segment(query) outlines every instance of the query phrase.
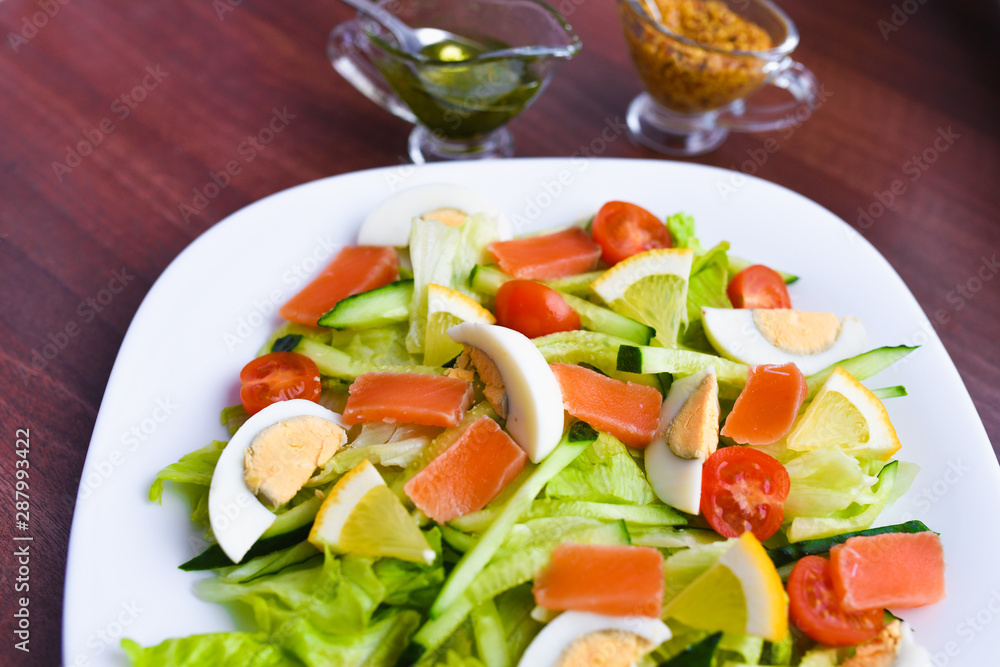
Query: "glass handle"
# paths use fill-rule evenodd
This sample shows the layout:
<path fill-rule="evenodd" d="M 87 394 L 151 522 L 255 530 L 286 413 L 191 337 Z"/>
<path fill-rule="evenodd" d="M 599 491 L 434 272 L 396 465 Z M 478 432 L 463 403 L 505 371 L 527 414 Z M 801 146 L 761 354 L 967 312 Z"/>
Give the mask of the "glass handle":
<path fill-rule="evenodd" d="M 817 107 L 820 89 L 815 75 L 803 65 L 787 58 L 782 67 L 767 84 L 787 91 L 793 99 L 783 103 L 762 105 L 742 104 L 720 114 L 716 121 L 717 125 L 736 131 L 757 132 L 781 129 L 802 122 L 795 114 L 803 105 L 807 105 L 811 111 Z"/>
<path fill-rule="evenodd" d="M 364 47 L 368 40 L 363 28 L 357 21 L 350 21 L 333 28 L 328 41 L 328 55 L 335 70 L 360 92 L 384 109 L 405 121 L 416 124 L 417 119 L 406 104 L 397 96 L 383 76 L 371 62 Z"/>

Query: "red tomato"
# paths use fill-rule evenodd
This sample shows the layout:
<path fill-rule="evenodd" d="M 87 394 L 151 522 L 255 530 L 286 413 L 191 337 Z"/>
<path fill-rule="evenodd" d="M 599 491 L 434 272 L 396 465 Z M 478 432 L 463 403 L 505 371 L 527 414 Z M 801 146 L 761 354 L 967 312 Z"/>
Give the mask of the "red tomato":
<path fill-rule="evenodd" d="M 664 222 L 648 211 L 634 204 L 617 201 L 612 201 L 603 205 L 594 218 L 591 229 L 593 239 L 602 249 L 602 259 L 607 263 L 612 265 L 640 252 L 658 248 L 670 248 L 672 244 L 671 236 Z"/>
<path fill-rule="evenodd" d="M 790 482 L 787 472 L 778 460 L 758 450 L 745 446 L 732 446 L 719 449 L 707 459 L 703 467 L 701 509 L 707 521 L 716 532 L 727 538 L 737 537 L 749 530 L 761 541 L 773 536 L 781 526 L 783 518 L 783 503 L 789 492 Z"/>
<path fill-rule="evenodd" d="M 581 325 L 579 315 L 567 303 L 557 291 L 541 283 L 528 280 L 511 280 L 501 286 L 495 298 L 495 314 L 499 325 L 516 330 L 528 337 L 532 338 L 562 331 L 578 330 Z"/>
<path fill-rule="evenodd" d="M 819 556 L 806 556 L 797 562 L 788 580 L 789 612 L 791 621 L 804 633 L 813 640 L 829 646 L 850 646 L 865 642 L 873 638 L 883 628 L 884 616 L 882 608 L 858 612 L 848 612 L 843 610 L 834 590 L 828 560 Z"/>
<path fill-rule="evenodd" d="M 736 274 L 730 281 L 727 290 L 727 294 L 734 308 L 792 308 L 791 301 L 784 281 L 780 274 L 764 265 L 753 265 Z"/>
<path fill-rule="evenodd" d="M 315 401 L 319 398 L 321 390 L 319 370 L 314 362 L 306 356 L 292 352 L 273 352 L 255 359 L 248 363 L 240 372 L 241 388 L 240 393 L 241 401 L 248 414 L 252 415 L 273 403 L 297 398 Z"/>

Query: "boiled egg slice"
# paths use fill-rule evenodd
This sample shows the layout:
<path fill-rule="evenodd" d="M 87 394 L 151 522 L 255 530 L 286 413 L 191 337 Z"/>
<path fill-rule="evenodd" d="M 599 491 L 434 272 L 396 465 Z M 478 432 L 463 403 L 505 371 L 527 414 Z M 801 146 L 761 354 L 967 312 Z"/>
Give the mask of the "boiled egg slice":
<path fill-rule="evenodd" d="M 673 382 L 662 405 L 658 433 L 644 452 L 646 474 L 653 491 L 661 501 L 689 514 L 698 514 L 700 509 L 702 470 L 705 459 L 714 452 L 718 444 L 719 415 L 718 388 L 714 366 L 709 366 L 696 373 Z"/>
<path fill-rule="evenodd" d="M 358 245 L 395 246 L 405 246 L 409 244 L 411 225 L 414 218 L 433 219 L 451 226 L 460 226 L 470 214 L 484 213 L 496 218 L 499 240 L 512 238 L 510 223 L 494 204 L 473 190 L 461 186 L 448 184 L 431 184 L 404 190 L 390 197 L 370 212 L 359 229 Z"/>
<path fill-rule="evenodd" d="M 599 664 L 609 667 L 627 667 L 671 637 L 670 629 L 660 619 L 641 616 L 616 617 L 584 612 L 566 611 L 547 624 L 527 648 L 519 663 L 519 667 L 590 667 Z"/>
<path fill-rule="evenodd" d="M 860 321 L 852 317 L 839 318 L 831 313 L 797 311 L 789 309 L 720 309 L 702 308 L 704 330 L 711 344 L 721 356 L 749 365 L 794 363 L 806 376 L 815 373 L 835 363 L 864 352 L 867 346 L 866 332 Z"/>
<path fill-rule="evenodd" d="M 223 450 L 215 467 L 209 490 L 208 505 L 211 528 L 220 547 L 234 563 L 238 563 L 250 548 L 276 519 L 276 515 L 258 499 L 245 480 L 247 451 L 257 443 L 264 445 L 264 451 L 271 449 L 265 442 L 259 443 L 257 436 L 279 423 L 304 417 L 318 418 L 344 429 L 339 415 L 311 401 L 300 399 L 293 399 L 272 404 L 253 415 L 240 427 Z"/>
<path fill-rule="evenodd" d="M 528 337 L 514 330 L 496 325 L 466 322 L 447 329 L 447 333 L 454 341 L 476 347 L 491 359 L 500 375 L 507 397 L 507 415 L 506 428 L 516 443 L 524 449 L 531 461 L 536 463 L 542 460 L 554 449 L 561 439 L 564 425 L 564 411 L 560 386 L 545 359 Z"/>

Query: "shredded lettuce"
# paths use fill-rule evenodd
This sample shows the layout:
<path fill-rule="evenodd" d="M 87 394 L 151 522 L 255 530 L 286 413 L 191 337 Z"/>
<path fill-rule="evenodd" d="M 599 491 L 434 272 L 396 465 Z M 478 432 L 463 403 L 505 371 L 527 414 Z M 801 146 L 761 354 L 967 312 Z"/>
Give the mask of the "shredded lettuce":
<path fill-rule="evenodd" d="M 471 215 L 460 227 L 452 227 L 435 220 L 413 219 L 409 246 L 414 278 L 414 290 L 410 308 L 411 316 L 405 345 L 411 353 L 423 352 L 428 315 L 427 286 L 432 283 L 461 291 L 474 298 L 481 298 L 468 287 L 468 278 L 474 266 L 487 261 L 485 254 L 487 245 L 498 238 L 497 223 L 492 217 L 484 214 Z"/>
<path fill-rule="evenodd" d="M 550 498 L 570 499 L 606 503 L 624 503 L 642 505 L 651 504 L 655 498 L 643 472 L 629 453 L 627 447 L 613 436 L 601 431 L 593 445 L 549 482 L 545 488 L 545 495 Z"/>

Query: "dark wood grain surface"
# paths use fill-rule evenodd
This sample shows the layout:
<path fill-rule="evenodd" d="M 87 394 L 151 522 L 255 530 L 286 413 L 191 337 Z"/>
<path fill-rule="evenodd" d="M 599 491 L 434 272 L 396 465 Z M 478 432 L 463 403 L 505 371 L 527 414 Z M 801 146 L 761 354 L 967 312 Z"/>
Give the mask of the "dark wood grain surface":
<path fill-rule="evenodd" d="M 3 293 L 0 315 L 0 413 L 3 417 L 0 492 L 3 502 L 0 664 L 56 665 L 60 660 L 62 593 L 67 541 L 78 480 L 105 385 L 127 327 L 146 292 L 171 260 L 201 233 L 229 214 L 261 197 L 316 178 L 401 162 L 409 126 L 374 107 L 332 71 L 325 54 L 327 32 L 351 13 L 336 2 L 269 3 L 258 0 L 181 0 L 172 3 L 0 0 L 0 283 Z M 889 259 L 921 303 L 955 361 L 994 443 L 1000 444 L 1000 193 L 1000 67 L 996 2 L 927 0 L 784 0 L 782 4 L 801 30 L 802 43 L 795 56 L 814 71 L 828 95 L 802 125 L 774 135 L 780 148 L 759 165 L 751 162 L 767 135 L 733 135 L 721 149 L 696 162 L 750 171 L 813 199 L 856 226 Z M 583 54 L 563 68 L 542 98 L 513 124 L 519 156 L 567 156 L 590 145 L 607 122 L 619 119 L 640 87 L 627 56 L 612 0 L 562 0 L 561 7 L 584 40 Z M 14 534 L 30 534 L 30 654 L 13 650 L 17 568 L 9 546 Z M 28 533 L 14 528 L 15 431 L 30 428 L 31 514 Z M 250 158 L 239 145 L 268 124 L 276 110 L 288 115 L 287 126 Z M 233 160 L 241 171 L 212 200 L 197 201 L 194 193 Z M 602 156 L 659 158 L 622 138 L 604 147 Z M 905 189 L 888 205 L 880 204 L 897 180 Z"/>

